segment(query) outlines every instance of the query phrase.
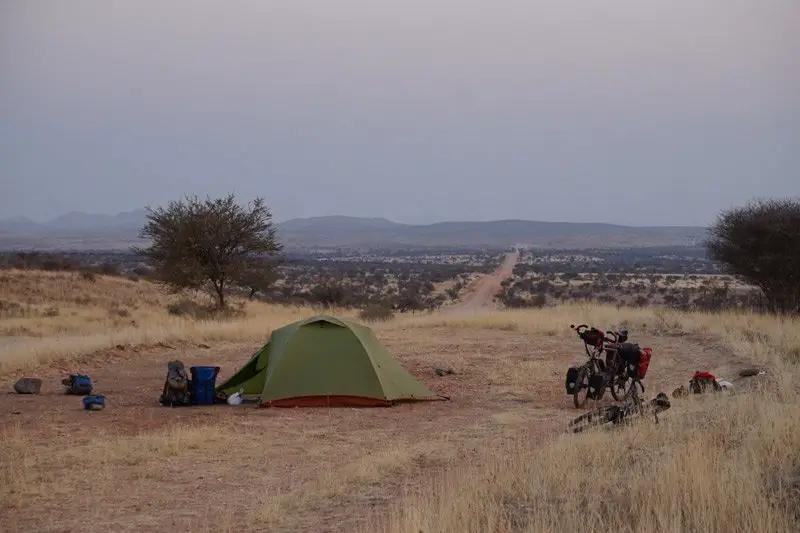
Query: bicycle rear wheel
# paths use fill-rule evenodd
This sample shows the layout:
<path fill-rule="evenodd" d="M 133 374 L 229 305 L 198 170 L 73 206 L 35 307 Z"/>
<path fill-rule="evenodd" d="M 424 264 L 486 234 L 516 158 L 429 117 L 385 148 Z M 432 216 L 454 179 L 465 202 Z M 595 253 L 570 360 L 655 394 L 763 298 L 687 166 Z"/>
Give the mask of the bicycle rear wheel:
<path fill-rule="evenodd" d="M 624 376 L 615 375 L 611 380 L 610 378 L 608 387 L 614 400 L 619 401 L 623 401 L 625 395 L 627 383 L 627 378 Z"/>
<path fill-rule="evenodd" d="M 639 379 L 631 379 L 625 392 L 624 399 L 626 412 L 626 416 L 636 414 L 641 414 L 644 412 L 645 408 L 643 400 L 639 393 L 644 391 L 644 386 Z"/>

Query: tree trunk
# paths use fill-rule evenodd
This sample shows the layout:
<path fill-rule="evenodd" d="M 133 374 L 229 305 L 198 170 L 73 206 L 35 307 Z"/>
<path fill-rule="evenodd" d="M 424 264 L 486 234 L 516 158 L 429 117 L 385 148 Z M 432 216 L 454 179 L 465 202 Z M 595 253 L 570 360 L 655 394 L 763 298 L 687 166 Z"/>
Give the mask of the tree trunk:
<path fill-rule="evenodd" d="M 224 280 L 214 281 L 214 287 L 216 294 L 218 302 L 218 308 L 221 310 L 225 308 L 226 304 L 224 290 Z"/>

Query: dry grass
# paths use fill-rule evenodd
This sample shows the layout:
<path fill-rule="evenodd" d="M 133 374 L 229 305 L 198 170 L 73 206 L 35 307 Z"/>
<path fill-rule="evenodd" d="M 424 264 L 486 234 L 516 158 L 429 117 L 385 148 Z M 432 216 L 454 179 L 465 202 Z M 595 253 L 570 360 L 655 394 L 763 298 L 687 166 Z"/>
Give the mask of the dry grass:
<path fill-rule="evenodd" d="M 800 407 L 795 403 L 786 405 L 773 396 L 694 400 L 677 416 L 665 417 L 663 424 L 639 426 L 630 430 L 559 436 L 543 447 L 533 447 L 520 440 L 502 443 L 486 453 L 485 462 L 433 477 L 396 504 L 389 518 L 374 521 L 364 531 L 398 532 L 525 531 L 693 531 L 716 532 L 747 531 L 797 531 L 796 496 L 777 483 L 796 471 L 800 457 Z"/>
<path fill-rule="evenodd" d="M 7 503 L 18 504 L 29 498 L 40 496 L 49 497 L 74 488 L 71 483 L 64 483 L 64 478 L 82 472 L 90 472 L 101 480 L 110 478 L 121 469 L 145 465 L 151 462 L 160 462 L 188 453 L 203 454 L 219 450 L 225 446 L 225 427 L 219 425 L 205 426 L 178 424 L 165 431 L 123 437 L 99 430 L 89 441 L 65 442 L 63 446 L 56 449 L 47 442 L 35 442 L 20 424 L 15 424 L 5 430 L 2 446 L 4 462 L 0 465 L 1 495 Z"/>
<path fill-rule="evenodd" d="M 800 470 L 800 321 L 744 314 L 695 314 L 594 305 L 569 305 L 548 309 L 447 315 L 403 316 L 373 327 L 399 360 L 440 391 L 453 393 L 454 402 L 406 409 L 376 410 L 171 410 L 150 406 L 159 390 L 165 358 L 192 354 L 190 347 L 167 352 L 145 349 L 110 369 L 95 363 L 102 382 L 117 387 L 105 412 L 83 413 L 53 396 L 0 398 L 9 408 L 0 412 L 0 530 L 67 531 L 89 523 L 102 530 L 127 531 L 185 530 L 210 531 L 365 531 L 380 533 L 594 531 L 797 531 L 797 494 L 779 483 Z M 316 310 L 251 304 L 243 318 L 203 322 L 167 314 L 168 299 L 148 284 L 99 277 L 95 283 L 66 275 L 11 273 L 19 278 L 3 286 L 3 298 L 35 309 L 59 308 L 60 314 L 0 318 L 0 328 L 9 336 L 9 322 L 26 324 L 28 337 L 0 344 L 0 368 L 7 373 L 124 344 L 152 345 L 217 340 L 213 356 L 225 367 L 241 363 L 272 329 Z M 558 428 L 577 413 L 563 393 L 563 369 L 579 346 L 568 324 L 585 322 L 602 327 L 627 325 L 635 338 L 658 348 L 648 381 L 650 393 L 687 379 L 696 364 L 723 373 L 751 361 L 769 368 L 768 380 L 750 392 L 737 382 L 738 394 L 676 400 L 659 425 L 644 423 L 625 429 L 563 436 Z M 136 326 L 81 319 L 106 314 L 115 302 L 123 302 Z M 432 365 L 453 366 L 456 376 L 429 378 Z M 12 403 L 21 412 L 22 422 L 10 415 Z"/>
<path fill-rule="evenodd" d="M 610 324 L 614 317 L 637 329 L 659 330 L 673 334 L 718 334 L 733 353 L 768 366 L 771 376 L 766 387 L 744 395 L 692 398 L 676 404 L 659 425 L 645 424 L 630 429 L 556 436 L 546 446 L 532 445 L 517 438 L 486 449 L 482 461 L 459 471 L 444 472 L 425 482 L 395 505 L 389 517 L 373 521 L 364 531 L 389 533 L 487 531 L 692 531 L 715 532 L 752 531 L 797 531 L 799 488 L 781 487 L 781 481 L 800 475 L 800 321 L 742 314 L 724 315 L 670 313 L 591 306 L 459 318 L 458 322 L 472 327 L 513 328 L 548 335 L 561 335 L 565 317 L 574 316 L 593 324 Z M 436 319 L 414 320 L 413 327 L 425 327 Z"/>
<path fill-rule="evenodd" d="M 5 317 L 0 313 L 0 374 L 31 367 L 53 360 L 63 360 L 118 346 L 145 346 L 168 343 L 234 340 L 262 340 L 276 327 L 321 311 L 310 307 L 268 305 L 258 302 L 237 301 L 244 306 L 244 318 L 196 320 L 190 316 L 176 316 L 168 313 L 168 306 L 182 299 L 167 295 L 152 283 L 108 276 L 97 276 L 92 282 L 78 273 L 58 273 L 8 270 L 0 273 L 1 310 L 6 308 Z M 193 294 L 191 301 L 207 304 L 202 295 Z M 347 317 L 354 313 L 338 313 Z"/>
<path fill-rule="evenodd" d="M 188 484 L 196 480 L 186 476 L 186 464 L 200 464 L 209 454 L 222 455 L 227 447 L 230 427 L 216 423 L 211 425 L 195 425 L 177 424 L 167 430 L 130 436 L 120 436 L 104 430 L 93 432 L 88 440 L 72 435 L 41 442 L 32 437 L 29 430 L 19 425 L 6 428 L 0 448 L 0 499 L 8 511 L 23 506 L 35 500 L 39 513 L 50 515 L 38 530 L 23 523 L 13 524 L 24 530 L 72 531 L 66 515 L 80 514 L 83 520 L 93 524 L 108 523 L 110 531 L 132 527 L 139 531 L 153 531 L 160 517 L 136 516 L 156 502 L 159 495 L 150 489 L 156 481 L 172 478 L 185 488 L 178 491 L 192 490 Z M 198 530 L 230 531 L 230 515 L 224 508 L 204 516 L 195 524 L 190 516 L 181 516 L 180 503 L 186 496 L 178 493 L 172 502 L 178 507 L 179 525 L 190 527 L 205 525 Z M 124 486 L 136 487 L 132 501 L 117 496 Z M 72 511 L 65 512 L 67 505 Z"/>

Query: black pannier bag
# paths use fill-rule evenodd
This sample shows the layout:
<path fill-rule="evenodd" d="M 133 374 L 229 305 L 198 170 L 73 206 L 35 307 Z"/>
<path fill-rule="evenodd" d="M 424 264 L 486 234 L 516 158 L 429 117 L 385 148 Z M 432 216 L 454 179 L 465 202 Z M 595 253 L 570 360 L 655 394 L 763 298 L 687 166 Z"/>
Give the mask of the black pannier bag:
<path fill-rule="evenodd" d="M 635 377 L 638 375 L 638 369 L 641 352 L 641 349 L 639 345 L 635 343 L 622 343 L 618 345 L 618 354 L 625 366 L 628 376 Z"/>
<path fill-rule="evenodd" d="M 567 395 L 571 395 L 575 393 L 579 385 L 577 382 L 580 370 L 579 367 L 574 366 L 569 368 L 566 374 L 565 386 Z"/>
<path fill-rule="evenodd" d="M 594 373 L 589 379 L 587 396 L 592 399 L 597 400 L 601 400 L 604 395 L 606 387 L 606 375 L 602 373 Z"/>

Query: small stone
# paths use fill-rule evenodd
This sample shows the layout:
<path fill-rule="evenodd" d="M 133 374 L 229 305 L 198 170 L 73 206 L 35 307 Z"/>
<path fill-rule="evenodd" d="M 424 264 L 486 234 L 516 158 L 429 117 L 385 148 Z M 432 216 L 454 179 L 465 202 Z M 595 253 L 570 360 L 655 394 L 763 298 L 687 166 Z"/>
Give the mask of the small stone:
<path fill-rule="evenodd" d="M 37 378 L 22 378 L 14 384 L 14 390 L 19 394 L 37 394 L 41 391 L 42 380 Z"/>

